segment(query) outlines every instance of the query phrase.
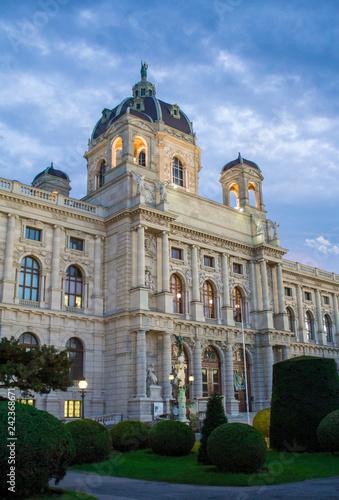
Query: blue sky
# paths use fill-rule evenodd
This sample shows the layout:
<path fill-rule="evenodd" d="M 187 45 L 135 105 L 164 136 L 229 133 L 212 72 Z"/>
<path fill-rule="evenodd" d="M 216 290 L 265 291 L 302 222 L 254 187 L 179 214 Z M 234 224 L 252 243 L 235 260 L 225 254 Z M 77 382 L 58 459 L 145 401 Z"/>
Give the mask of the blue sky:
<path fill-rule="evenodd" d="M 339 3 L 335 0 L 210 0 L 115 1 L 61 0 L 1 0 L 0 8 L 0 176 L 30 184 L 36 174 L 54 161 L 54 166 L 69 173 L 72 183 L 72 196 L 77 198 L 86 195 L 86 163 L 83 157 L 91 132 L 104 107 L 112 108 L 131 93 L 131 88 L 140 78 L 140 59 L 149 63 L 148 79 L 156 85 L 157 96 L 164 101 L 178 104 L 193 122 L 198 144 L 202 149 L 202 170 L 200 174 L 200 195 L 221 202 L 220 170 L 225 163 L 236 158 L 240 150 L 243 157 L 258 163 L 264 176 L 263 191 L 268 218 L 279 222 L 280 245 L 290 250 L 286 257 L 318 268 L 339 273 L 339 221 L 338 217 L 339 127 Z"/>

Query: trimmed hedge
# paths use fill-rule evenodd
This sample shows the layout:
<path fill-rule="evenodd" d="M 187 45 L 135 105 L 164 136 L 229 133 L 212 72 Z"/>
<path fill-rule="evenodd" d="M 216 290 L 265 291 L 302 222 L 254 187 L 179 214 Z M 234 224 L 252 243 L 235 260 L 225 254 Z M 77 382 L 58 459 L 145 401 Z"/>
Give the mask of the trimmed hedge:
<path fill-rule="evenodd" d="M 271 407 L 263 409 L 256 414 L 253 420 L 253 427 L 261 432 L 264 437 L 269 437 L 270 417 L 271 411 Z"/>
<path fill-rule="evenodd" d="M 324 417 L 333 411 L 339 408 L 339 379 L 335 360 L 331 359 L 303 356 L 276 363 L 273 367 L 273 382 L 271 412 L 270 439 L 270 446 L 276 450 L 299 451 L 315 451 L 319 449 L 317 438 L 317 428 Z"/>
<path fill-rule="evenodd" d="M 9 407 L 8 402 L 0 402 L 0 498 L 25 497 L 37 494 L 47 489 L 49 480 L 54 478 L 57 484 L 65 475 L 74 453 L 74 446 L 72 438 L 65 425 L 54 416 L 45 411 L 38 410 L 32 406 L 12 402 Z M 8 432 L 12 408 L 15 414 L 14 433 L 17 440 L 12 442 L 6 439 L 10 436 Z M 15 493 L 8 491 L 10 476 L 6 476 L 11 472 L 10 466 L 15 466 Z M 7 462 L 12 459 L 15 453 L 15 462 L 13 465 Z M 15 443 L 15 447 L 7 447 L 11 443 Z"/>
<path fill-rule="evenodd" d="M 215 391 L 209 398 L 207 404 L 206 412 L 206 416 L 203 422 L 203 426 L 201 432 L 201 436 L 200 445 L 198 453 L 198 463 L 205 465 L 210 465 L 211 462 L 208 456 L 206 447 L 208 438 L 213 430 L 223 424 L 228 422 L 222 403 L 222 397 Z"/>
<path fill-rule="evenodd" d="M 222 424 L 212 432 L 207 441 L 207 452 L 211 461 L 221 472 L 244 473 L 254 473 L 263 465 L 266 459 L 267 447 L 265 439 L 260 432 L 249 425 L 240 423 Z"/>
<path fill-rule="evenodd" d="M 152 428 L 148 424 L 133 420 L 123 421 L 116 424 L 111 428 L 110 433 L 112 440 L 112 444 L 113 448 L 121 452 L 135 451 L 139 449 L 144 449 L 149 447 L 149 433 Z"/>
<path fill-rule="evenodd" d="M 339 452 L 339 409 L 332 412 L 325 417 L 320 423 L 318 427 L 317 432 L 318 441 L 322 450 L 334 453 L 335 452 Z"/>
<path fill-rule="evenodd" d="M 172 420 L 164 420 L 157 423 L 151 430 L 149 434 L 150 446 L 156 454 L 170 456 L 184 456 L 189 454 L 195 443 L 195 433 L 189 426 L 181 422 Z"/>
<path fill-rule="evenodd" d="M 109 431 L 100 423 L 89 419 L 77 419 L 66 424 L 66 427 L 72 435 L 75 447 L 75 454 L 72 461 L 72 465 L 77 464 L 77 465 L 102 461 L 107 457 L 111 449 L 111 439 Z"/>

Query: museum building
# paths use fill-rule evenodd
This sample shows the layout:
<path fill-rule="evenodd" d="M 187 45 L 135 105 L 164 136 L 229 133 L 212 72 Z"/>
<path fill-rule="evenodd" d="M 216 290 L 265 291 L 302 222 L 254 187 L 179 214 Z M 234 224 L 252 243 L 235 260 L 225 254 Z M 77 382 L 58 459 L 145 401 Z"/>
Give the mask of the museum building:
<path fill-rule="evenodd" d="M 12 180 L 0 179 L 0 255 L 1 291 L 0 318 L 1 337 L 15 336 L 27 348 L 45 344 L 68 350 L 73 362 L 70 373 L 75 384 L 66 392 L 58 391 L 34 398 L 34 405 L 64 419 L 80 417 L 81 393 L 76 382 L 85 377 L 88 383 L 86 394 L 86 417 L 119 413 L 126 419 L 152 420 L 155 403 L 162 403 L 165 414 L 169 411 L 172 389 L 169 377 L 176 363 L 175 334 L 183 337 L 187 381 L 192 373 L 194 380 L 186 396 L 199 402 L 199 408 L 204 409 L 209 395 L 216 390 L 223 396 L 226 412 L 235 415 L 246 409 L 244 371 L 246 366 L 249 409 L 254 412 L 270 405 L 273 363 L 292 357 L 309 355 L 339 359 L 339 275 L 285 260 L 286 250 L 280 246 L 277 223 L 267 218 L 262 191 L 263 175 L 258 165 L 240 155 L 221 169 L 222 204 L 200 197 L 198 193 L 198 176 L 201 168 L 200 153 L 192 123 L 177 104 L 169 104 L 157 98 L 155 87 L 147 79 L 147 67 L 143 64 L 140 82 L 134 85 L 132 95 L 112 109 L 105 108 L 93 131 L 85 156 L 88 170 L 88 195 L 80 200 L 70 197 L 70 180 L 67 174 L 51 166 L 37 175 L 30 186 Z"/>

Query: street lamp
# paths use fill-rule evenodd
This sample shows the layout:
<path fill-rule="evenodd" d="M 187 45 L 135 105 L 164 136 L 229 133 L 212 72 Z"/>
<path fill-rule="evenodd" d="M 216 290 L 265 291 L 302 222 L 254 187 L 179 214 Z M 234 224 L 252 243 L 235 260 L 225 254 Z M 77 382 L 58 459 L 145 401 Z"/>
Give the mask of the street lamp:
<path fill-rule="evenodd" d="M 85 390 L 86 390 L 88 386 L 88 382 L 84 379 L 83 379 L 78 382 L 78 386 L 81 390 L 82 391 L 81 395 L 82 401 L 82 417 L 84 420 L 84 406 Z"/>

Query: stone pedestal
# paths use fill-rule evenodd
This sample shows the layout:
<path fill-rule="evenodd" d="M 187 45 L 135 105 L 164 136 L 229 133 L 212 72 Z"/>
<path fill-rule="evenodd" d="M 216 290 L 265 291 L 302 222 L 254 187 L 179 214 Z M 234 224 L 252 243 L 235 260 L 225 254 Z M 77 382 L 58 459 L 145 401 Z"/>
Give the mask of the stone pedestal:
<path fill-rule="evenodd" d="M 162 393 L 162 387 L 158 385 L 150 385 L 147 391 L 149 399 L 155 402 L 161 402 L 162 400 L 161 391 Z"/>

